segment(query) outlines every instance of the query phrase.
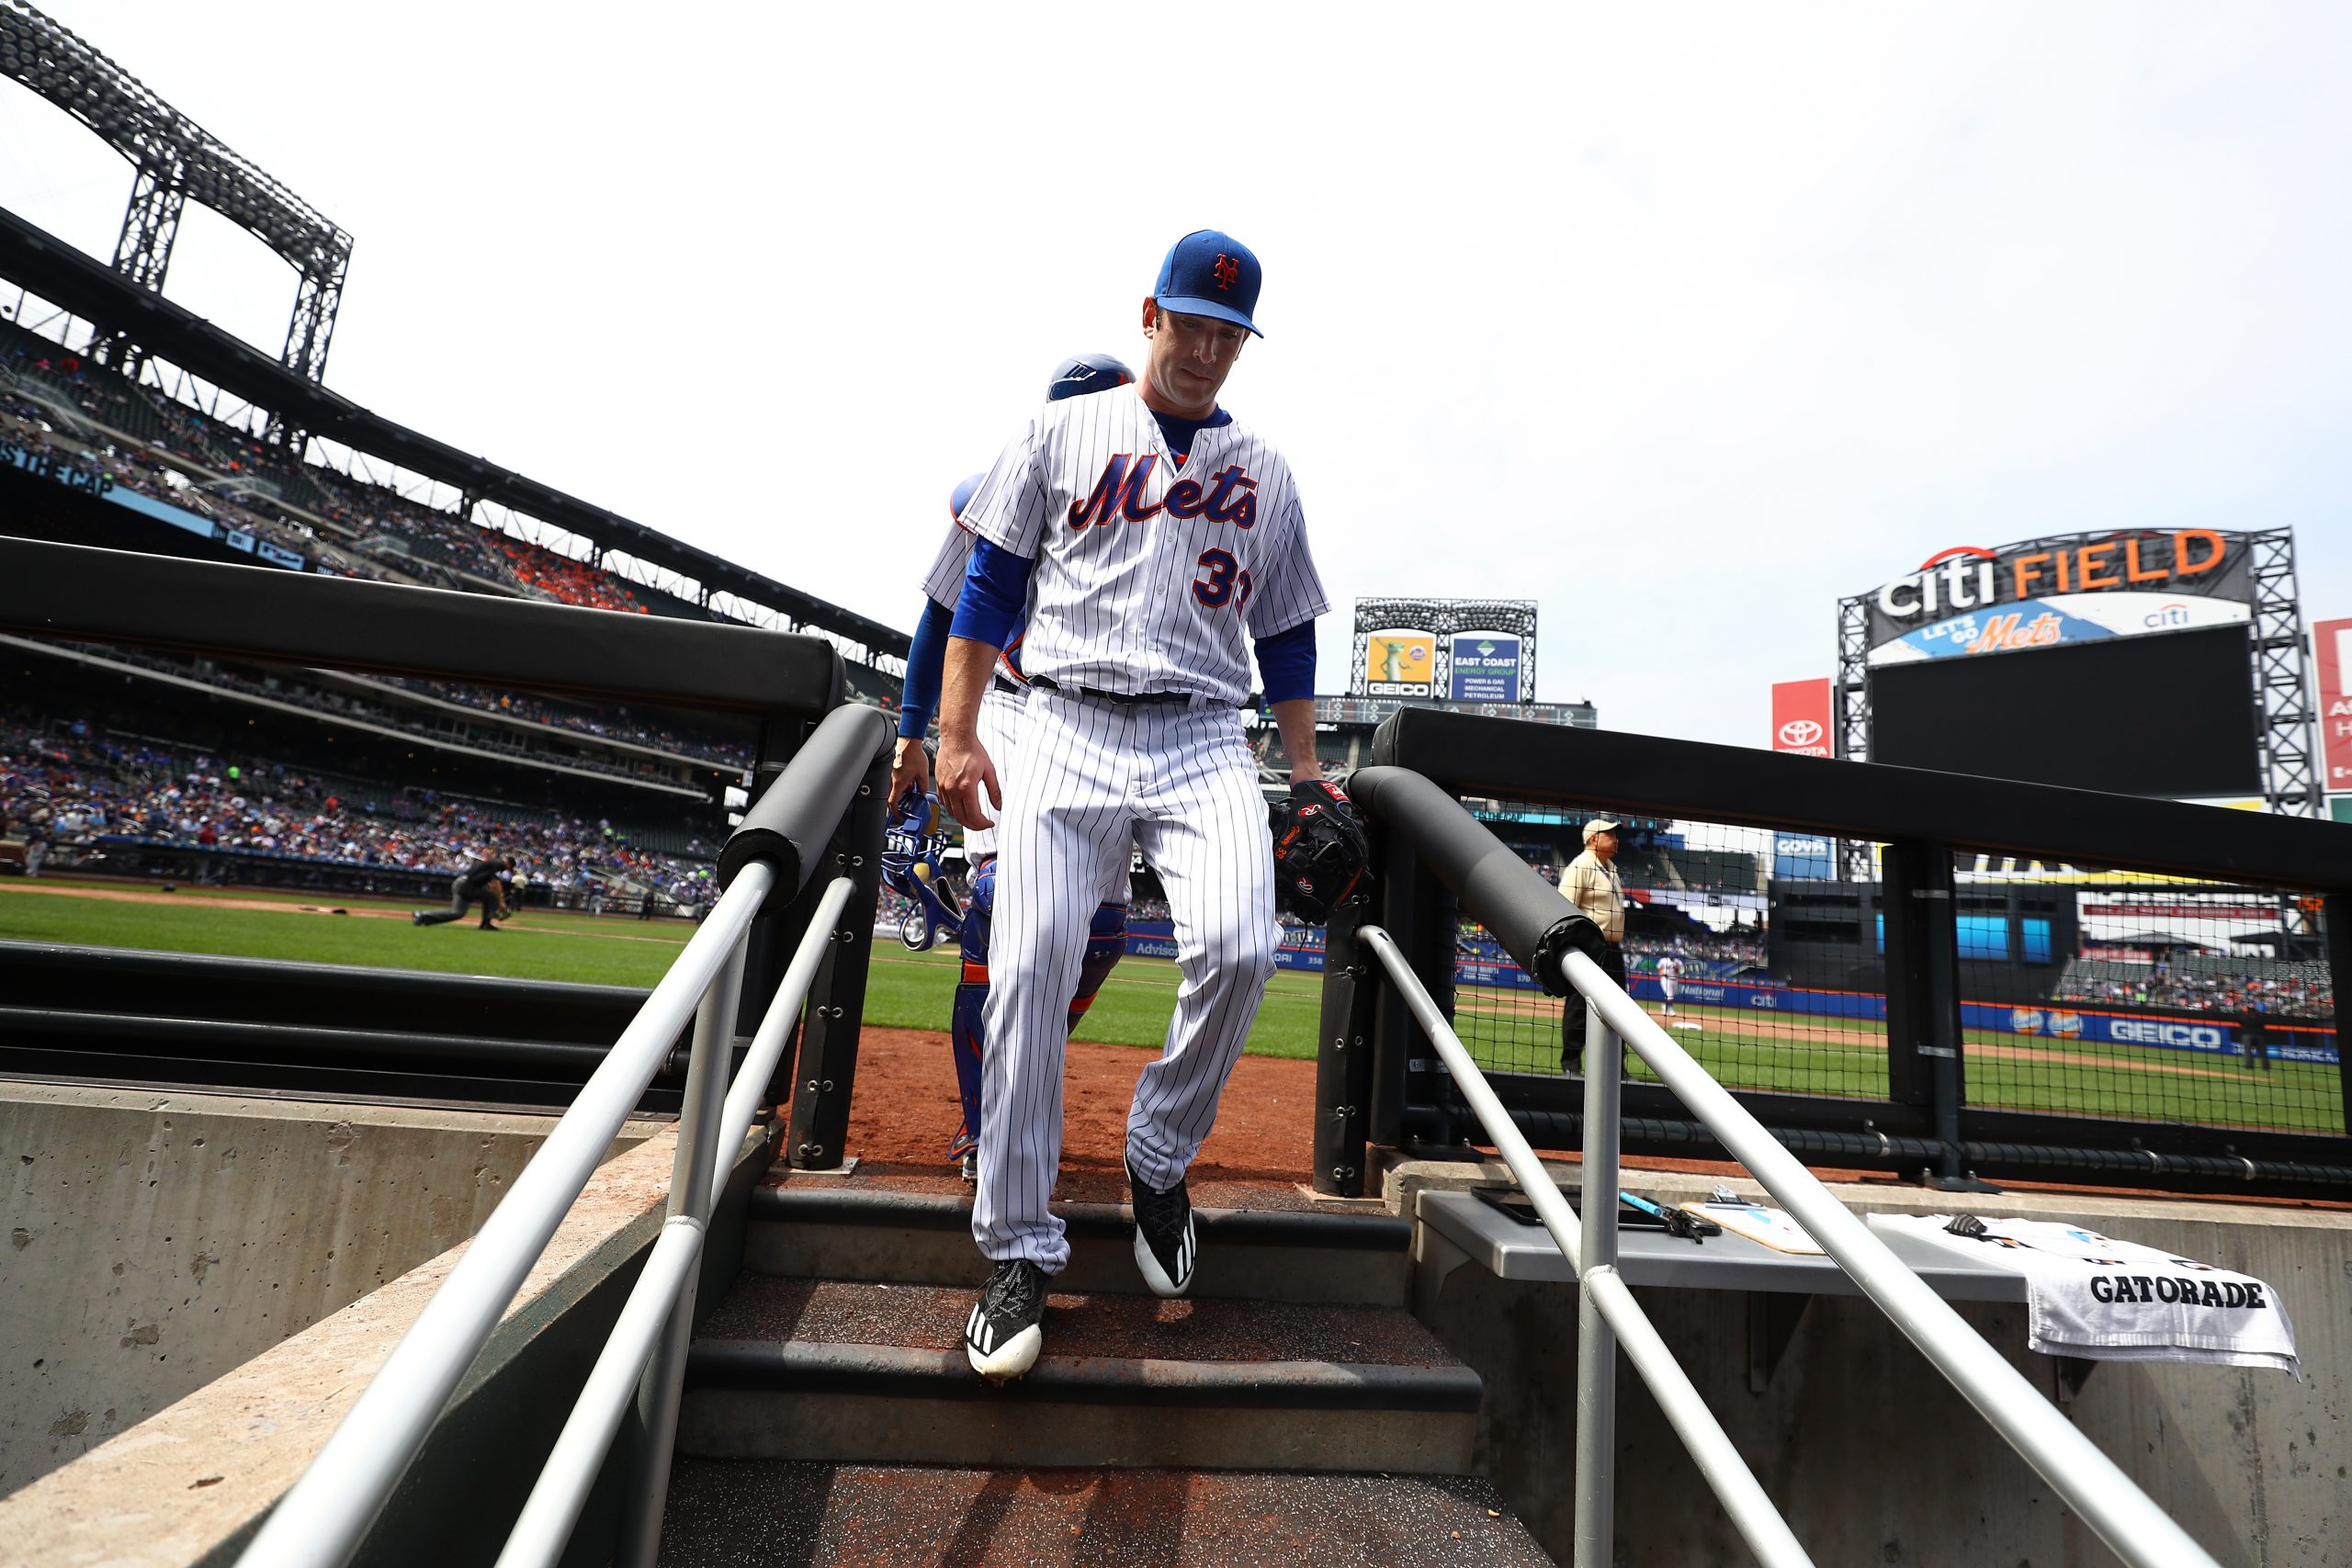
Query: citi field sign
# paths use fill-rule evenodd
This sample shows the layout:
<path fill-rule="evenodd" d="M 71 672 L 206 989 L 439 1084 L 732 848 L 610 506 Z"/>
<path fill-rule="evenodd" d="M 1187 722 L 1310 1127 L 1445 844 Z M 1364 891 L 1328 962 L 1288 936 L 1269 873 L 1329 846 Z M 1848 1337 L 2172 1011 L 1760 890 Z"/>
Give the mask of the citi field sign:
<path fill-rule="evenodd" d="M 1939 551 L 1914 571 L 1863 596 L 1870 663 L 1876 664 L 2019 651 L 2070 643 L 2249 622 L 2254 585 L 2246 536 L 2209 528 L 2082 535 L 2041 539 L 1999 548 L 1961 546 Z"/>

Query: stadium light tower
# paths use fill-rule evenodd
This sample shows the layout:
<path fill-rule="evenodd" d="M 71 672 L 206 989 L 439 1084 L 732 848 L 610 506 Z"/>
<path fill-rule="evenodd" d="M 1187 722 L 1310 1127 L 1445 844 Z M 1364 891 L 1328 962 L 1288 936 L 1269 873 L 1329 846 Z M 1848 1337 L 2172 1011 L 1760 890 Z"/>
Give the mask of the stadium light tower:
<path fill-rule="evenodd" d="M 0 3 L 0 73 L 45 97 L 92 130 L 132 164 L 135 180 L 112 265 L 141 288 L 161 293 L 185 203 L 194 198 L 254 234 L 299 274 L 298 292 L 280 360 L 311 381 L 322 381 L 353 239 L 281 184 L 187 118 L 94 47 L 23 0 Z M 120 334 L 97 345 L 96 355 L 134 372 L 143 350 Z M 273 414 L 269 434 L 285 435 Z"/>

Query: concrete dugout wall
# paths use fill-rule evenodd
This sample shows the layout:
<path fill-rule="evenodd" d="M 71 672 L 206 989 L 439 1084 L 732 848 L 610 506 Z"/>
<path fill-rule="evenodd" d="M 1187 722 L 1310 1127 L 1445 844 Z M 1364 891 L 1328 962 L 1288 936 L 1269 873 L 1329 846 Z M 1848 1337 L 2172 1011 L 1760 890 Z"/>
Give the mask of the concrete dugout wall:
<path fill-rule="evenodd" d="M 379 1105 L 312 1103 L 164 1090 L 0 1083 L 0 1177 L 6 1181 L 8 1248 L 0 1255 L 0 1496 L 17 1491 L 474 1234 L 554 1122 L 548 1116 Z M 661 1124 L 631 1123 L 614 1150 L 634 1146 Z"/>
<path fill-rule="evenodd" d="M 2222 1564 L 2338 1568 L 2352 1561 L 2352 1213 L 2222 1201 L 2018 1193 L 1991 1196 L 1939 1194 L 1886 1183 L 1832 1189 L 1857 1212 L 1998 1214 L 2069 1221 L 2267 1280 L 2294 1321 L 2305 1382 L 2276 1371 L 2204 1365 L 2098 1362 L 2067 1413 Z M 1750 1392 L 1749 1298 L 1742 1292 L 1638 1288 L 1636 1296 L 1815 1561 L 1946 1568 L 2086 1568 L 2118 1562 L 1866 1298 L 1814 1297 L 1764 1392 Z M 1493 1481 L 1545 1549 L 1565 1563 L 1572 1543 L 1577 1292 L 1570 1285 L 1500 1281 L 1475 1264 L 1455 1269 L 1422 1315 L 1487 1384 L 1480 1457 Z M 1623 1568 L 1753 1562 L 1639 1377 L 1620 1359 L 1616 1559 Z M 2024 1305 L 1955 1303 L 1962 1316 L 2047 1394 L 2056 1392 L 2057 1360 L 2028 1350 Z M 1473 1167 L 1429 1163 L 1391 1169 L 1390 1194 L 1409 1213 L 1415 1185 L 1467 1186 Z M 1672 1203 L 1706 1196 L 1714 1178 L 1627 1170 L 1626 1188 Z M 1416 1247 L 1450 1245 L 1421 1226 Z M 1573 1188 L 1577 1168 L 1562 1165 L 1555 1175 Z"/>

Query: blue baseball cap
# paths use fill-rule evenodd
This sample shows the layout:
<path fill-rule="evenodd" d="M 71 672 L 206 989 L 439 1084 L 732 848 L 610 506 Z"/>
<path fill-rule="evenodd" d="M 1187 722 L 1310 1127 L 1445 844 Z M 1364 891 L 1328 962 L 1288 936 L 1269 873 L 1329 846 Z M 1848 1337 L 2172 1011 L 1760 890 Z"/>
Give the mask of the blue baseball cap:
<path fill-rule="evenodd" d="M 1227 321 L 1262 337 L 1251 318 L 1259 297 L 1262 276 L 1258 257 L 1238 241 L 1220 231 L 1205 229 L 1184 235 L 1169 251 L 1153 290 L 1154 302 L 1169 310 Z"/>
<path fill-rule="evenodd" d="M 1056 401 L 1132 383 L 1136 378 L 1126 365 L 1108 354 L 1089 354 L 1067 359 L 1057 366 L 1048 382 L 1047 401 Z"/>

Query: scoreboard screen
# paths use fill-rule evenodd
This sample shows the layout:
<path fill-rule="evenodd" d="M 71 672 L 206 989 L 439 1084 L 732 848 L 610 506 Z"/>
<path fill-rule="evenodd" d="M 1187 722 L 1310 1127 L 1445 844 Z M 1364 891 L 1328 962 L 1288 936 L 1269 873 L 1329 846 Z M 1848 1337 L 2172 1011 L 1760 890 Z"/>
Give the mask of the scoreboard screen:
<path fill-rule="evenodd" d="M 2143 795 L 2170 797 L 2260 795 L 2259 722 L 2250 672 L 2247 626 L 2227 626 L 2169 633 L 2116 637 L 2025 651 L 1943 658 L 1877 667 L 1870 672 L 1872 761 Z"/>

